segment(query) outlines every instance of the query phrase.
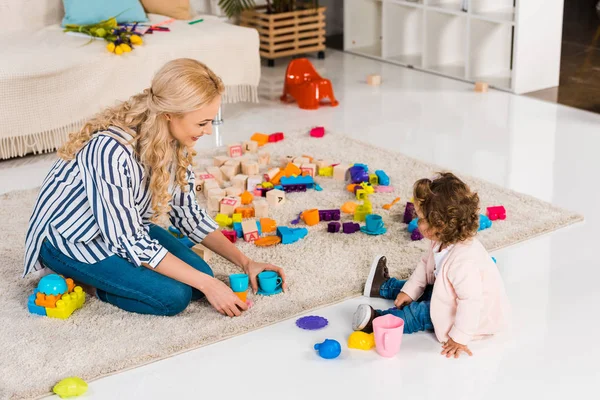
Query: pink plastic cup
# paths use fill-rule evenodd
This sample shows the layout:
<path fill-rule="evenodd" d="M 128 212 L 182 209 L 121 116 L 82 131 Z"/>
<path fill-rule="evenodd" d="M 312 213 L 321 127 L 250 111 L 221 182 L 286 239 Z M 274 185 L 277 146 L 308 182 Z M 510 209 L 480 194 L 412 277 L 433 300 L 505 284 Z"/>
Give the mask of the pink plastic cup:
<path fill-rule="evenodd" d="M 402 319 L 391 314 L 388 314 L 383 316 L 378 317 L 373 320 L 373 327 L 376 346 L 376 350 L 382 357 L 394 357 L 399 351 L 402 340 L 404 322 Z"/>

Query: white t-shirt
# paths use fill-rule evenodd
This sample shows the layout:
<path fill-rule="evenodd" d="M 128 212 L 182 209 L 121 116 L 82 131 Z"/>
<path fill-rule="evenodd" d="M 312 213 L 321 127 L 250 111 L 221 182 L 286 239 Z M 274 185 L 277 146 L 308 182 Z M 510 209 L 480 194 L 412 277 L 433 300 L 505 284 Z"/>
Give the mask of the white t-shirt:
<path fill-rule="evenodd" d="M 441 248 L 441 243 L 437 248 L 437 250 L 433 253 L 435 265 L 434 271 L 434 275 L 437 277 L 438 272 L 440 267 L 447 256 L 449 252 L 454 246 L 455 245 L 451 245 L 447 247 L 440 251 L 439 250 L 440 246 Z"/>

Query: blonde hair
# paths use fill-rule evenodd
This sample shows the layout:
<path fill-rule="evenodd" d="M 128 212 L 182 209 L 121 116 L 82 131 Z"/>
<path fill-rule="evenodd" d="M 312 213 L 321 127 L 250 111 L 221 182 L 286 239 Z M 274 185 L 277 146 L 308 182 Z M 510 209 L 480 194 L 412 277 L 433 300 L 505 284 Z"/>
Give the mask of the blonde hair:
<path fill-rule="evenodd" d="M 96 115 L 85 124 L 81 130 L 70 134 L 69 139 L 58 151 L 58 156 L 65 160 L 72 160 L 97 131 L 107 130 L 109 126 L 116 126 L 134 136 L 133 145 L 150 181 L 149 187 L 152 197 L 153 221 L 157 221 L 170 211 L 170 197 L 168 191 L 172 169 L 175 165 L 175 181 L 183 190 L 187 190 L 186 171 L 196 153 L 174 140 L 170 133 L 166 113 L 176 116 L 200 109 L 210 103 L 225 90 L 222 80 L 203 63 L 190 59 L 176 59 L 165 64 L 155 75 L 149 88 L 114 107 L 108 108 Z"/>

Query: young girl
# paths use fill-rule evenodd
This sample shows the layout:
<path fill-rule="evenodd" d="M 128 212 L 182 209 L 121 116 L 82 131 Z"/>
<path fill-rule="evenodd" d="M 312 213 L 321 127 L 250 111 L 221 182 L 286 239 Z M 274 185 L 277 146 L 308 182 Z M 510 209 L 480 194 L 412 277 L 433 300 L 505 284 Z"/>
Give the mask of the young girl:
<path fill-rule="evenodd" d="M 458 358 L 462 352 L 472 355 L 468 347 L 470 340 L 497 333 L 503 328 L 508 312 L 508 303 L 501 278 L 496 265 L 483 246 L 475 237 L 479 224 L 479 197 L 463 182 L 451 173 L 444 173 L 434 180 L 424 179 L 417 181 L 414 186 L 415 209 L 419 218 L 418 227 L 424 237 L 431 240 L 431 245 L 407 282 L 389 277 L 385 257 L 377 257 L 373 263 L 364 290 L 365 296 L 393 299 L 396 307 L 385 311 L 376 310 L 365 304 L 359 306 L 353 317 L 353 329 L 369 333 L 373 331 L 372 322 L 375 317 L 391 313 L 405 320 L 404 334 L 434 329 L 436 336 L 443 345 L 442 355 Z"/>
<path fill-rule="evenodd" d="M 217 223 L 196 203 L 192 168 L 193 146 L 200 137 L 211 133 L 211 123 L 220 106 L 224 86 L 220 78 L 203 64 L 192 59 L 179 59 L 167 63 L 154 77 L 151 87 L 115 107 L 107 109 L 88 121 L 80 131 L 70 135 L 69 141 L 58 151 L 59 158 L 44 181 L 31 218 L 27 234 L 24 276 L 31 272 L 47 267 L 55 272 L 95 288 L 98 299 L 128 311 L 156 315 L 174 315 L 184 310 L 191 301 L 205 296 L 216 310 L 229 316 L 239 316 L 247 307 L 228 286 L 213 277 L 213 272 L 203 260 L 169 233 L 153 223 L 165 216 L 195 243 L 200 243 L 235 264 L 249 275 L 252 287 L 256 291 L 256 275 L 264 270 L 274 270 L 286 279 L 281 268 L 251 260 L 242 253 L 217 230 Z"/>

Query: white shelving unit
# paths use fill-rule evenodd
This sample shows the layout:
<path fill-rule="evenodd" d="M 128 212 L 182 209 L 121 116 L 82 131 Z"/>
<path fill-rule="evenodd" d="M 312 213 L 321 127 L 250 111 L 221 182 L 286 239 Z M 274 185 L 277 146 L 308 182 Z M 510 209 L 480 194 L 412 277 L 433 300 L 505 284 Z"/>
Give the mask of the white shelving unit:
<path fill-rule="evenodd" d="M 563 0 L 348 0 L 344 2 L 344 47 L 348 52 L 471 82 L 483 81 L 496 88 L 517 93 L 523 93 L 558 86 L 559 79 Z"/>

